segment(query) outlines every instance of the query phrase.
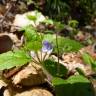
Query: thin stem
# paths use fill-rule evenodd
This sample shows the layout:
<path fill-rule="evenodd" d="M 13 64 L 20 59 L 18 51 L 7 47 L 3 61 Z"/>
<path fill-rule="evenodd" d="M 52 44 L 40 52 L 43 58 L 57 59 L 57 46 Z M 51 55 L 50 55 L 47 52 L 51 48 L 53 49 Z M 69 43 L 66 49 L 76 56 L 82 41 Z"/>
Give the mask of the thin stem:
<path fill-rule="evenodd" d="M 41 63 L 43 61 L 42 52 L 41 50 Z"/>
<path fill-rule="evenodd" d="M 46 52 L 43 58 L 43 62 L 44 61 L 47 55 L 47 52 Z"/>
<path fill-rule="evenodd" d="M 61 72 L 60 71 L 59 58 L 59 52 L 58 39 L 58 33 L 56 33 L 56 42 L 57 52 L 58 60 L 57 69 L 57 73 Z"/>
<path fill-rule="evenodd" d="M 40 37 L 41 41 L 41 46 L 42 44 L 42 39 L 43 35 L 41 33 L 38 35 L 42 36 Z M 41 63 L 43 61 L 42 52 L 41 50 Z"/>
<path fill-rule="evenodd" d="M 11 9 L 12 7 L 12 5 L 10 5 L 8 9 L 1 20 L 0 23 L 1 26 L 0 27 L 1 32 L 3 32 L 3 23 L 5 19 L 5 18 Z"/>
<path fill-rule="evenodd" d="M 38 52 L 36 50 L 36 56 L 40 64 L 42 63 L 38 55 Z"/>
<path fill-rule="evenodd" d="M 0 22 L 2 24 L 5 18 L 11 9 L 12 7 L 12 5 L 10 5 L 8 9 L 4 15 L 1 21 Z"/>
<path fill-rule="evenodd" d="M 39 65 L 41 64 L 37 62 L 33 60 L 32 60 L 34 63 Z"/>
<path fill-rule="evenodd" d="M 39 62 L 35 60 L 36 59 L 32 57 L 33 60 L 31 60 L 35 63 L 40 65 L 40 63 Z"/>

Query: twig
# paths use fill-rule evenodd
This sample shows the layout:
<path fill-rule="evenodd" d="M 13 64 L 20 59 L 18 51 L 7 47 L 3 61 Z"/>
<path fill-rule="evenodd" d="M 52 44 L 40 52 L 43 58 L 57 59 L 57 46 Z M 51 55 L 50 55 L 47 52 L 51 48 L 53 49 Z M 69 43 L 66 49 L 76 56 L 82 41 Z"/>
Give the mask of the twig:
<path fill-rule="evenodd" d="M 3 17 L 0 23 L 2 24 L 5 18 L 11 9 L 12 7 L 12 5 L 11 5 L 6 12 Z"/>
<path fill-rule="evenodd" d="M 1 27 L 0 25 L 1 29 L 2 32 L 3 30 L 2 28 L 3 24 L 3 23 L 7 15 L 11 9 L 14 4 L 16 7 L 16 3 L 17 4 L 19 0 L 17 0 L 14 2 L 10 1 L 10 5 L 3 17 L 0 22 Z"/>

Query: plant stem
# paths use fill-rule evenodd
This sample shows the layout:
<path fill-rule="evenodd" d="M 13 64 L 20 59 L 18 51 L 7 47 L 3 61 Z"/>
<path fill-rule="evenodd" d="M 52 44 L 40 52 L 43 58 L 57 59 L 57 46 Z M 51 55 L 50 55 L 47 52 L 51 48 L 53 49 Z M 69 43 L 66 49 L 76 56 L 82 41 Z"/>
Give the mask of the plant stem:
<path fill-rule="evenodd" d="M 40 64 L 42 63 L 39 56 L 37 51 L 35 51 L 36 55 L 37 58 Z"/>
<path fill-rule="evenodd" d="M 40 65 L 40 63 L 36 60 L 34 60 L 36 59 L 32 57 L 33 60 L 31 60 L 35 63 Z"/>
<path fill-rule="evenodd" d="M 42 61 L 44 61 L 47 55 L 47 51 L 44 56 Z"/>
<path fill-rule="evenodd" d="M 60 71 L 59 58 L 59 52 L 58 39 L 58 33 L 56 33 L 56 41 L 57 53 L 58 58 L 57 71 L 58 75 Z"/>

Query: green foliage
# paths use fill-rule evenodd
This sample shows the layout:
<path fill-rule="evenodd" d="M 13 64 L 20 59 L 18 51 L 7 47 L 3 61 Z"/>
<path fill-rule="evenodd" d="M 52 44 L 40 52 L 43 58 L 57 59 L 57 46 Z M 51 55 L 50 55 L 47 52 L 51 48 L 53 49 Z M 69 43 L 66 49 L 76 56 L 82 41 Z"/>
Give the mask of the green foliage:
<path fill-rule="evenodd" d="M 64 22 L 64 20 L 67 24 L 67 22 L 70 18 L 71 17 L 73 19 L 75 19 L 81 23 L 78 24 L 83 25 L 84 25 L 90 22 L 91 19 L 96 16 L 96 9 L 95 11 L 96 7 L 96 0 L 44 0 L 40 1 L 36 0 L 24 0 L 26 1 L 28 5 L 33 4 L 35 5 L 35 8 L 40 10 L 41 8 L 43 12 L 43 13 L 48 16 L 56 20 L 60 21 L 60 20 Z M 39 3 L 43 4 L 42 3 L 42 2 L 45 3 L 41 6 L 39 6 Z"/>
<path fill-rule="evenodd" d="M 72 76 L 70 77 L 66 80 L 59 78 L 55 77 L 54 79 L 53 77 L 52 83 L 55 89 L 56 95 L 57 96 L 81 96 L 82 93 L 82 96 L 94 96 L 94 91 L 92 90 L 92 86 L 89 80 L 86 78 L 80 75 L 75 75 L 77 76 Z"/>
<path fill-rule="evenodd" d="M 96 73 L 96 59 L 92 64 L 91 62 L 91 66 L 94 72 L 95 71 Z"/>
<path fill-rule="evenodd" d="M 46 41 L 53 42 L 56 38 L 56 36 L 51 34 L 48 34 L 44 35 L 43 41 L 44 40 L 48 40 Z"/>
<path fill-rule="evenodd" d="M 58 45 L 60 53 L 65 52 L 75 52 L 79 50 L 80 50 L 80 48 L 84 47 L 82 46 L 83 45 L 78 42 L 74 40 L 67 38 L 60 37 L 59 39 L 58 37 Z M 54 49 L 55 52 L 58 52 L 56 51 L 58 50 Z M 55 45 L 56 47 L 56 44 Z"/>
<path fill-rule="evenodd" d="M 38 38 L 38 36 L 36 28 L 35 28 L 30 25 L 31 26 L 27 26 L 21 29 L 24 30 L 24 35 L 26 39 L 26 42 L 32 41 L 36 41 Z"/>
<path fill-rule="evenodd" d="M 90 19 L 92 19 L 93 17 L 96 16 L 96 10 L 94 8 L 96 8 L 95 4 L 96 5 L 96 0 L 80 0 L 80 6 L 82 9 L 81 9 L 83 13 L 83 15 L 82 18 L 84 20 L 82 23 L 84 22 L 85 24 L 87 23 L 90 22 Z M 84 17 L 85 17 L 85 18 Z M 83 18 L 84 18 L 84 19 Z"/>
<path fill-rule="evenodd" d="M 42 48 L 42 42 L 38 41 L 31 41 L 29 42 L 24 45 L 24 49 L 28 51 L 34 50 L 36 52 Z"/>
<path fill-rule="evenodd" d="M 80 75 L 85 76 L 85 74 L 81 68 L 77 67 L 76 70 Z"/>
<path fill-rule="evenodd" d="M 37 23 L 35 22 L 39 20 L 38 19 L 42 16 L 42 18 L 44 18 L 41 12 L 40 12 L 36 10 L 32 12 L 34 13 L 33 14 L 29 12 L 29 13 L 26 14 L 27 18 L 30 20 L 34 21 L 34 23 Z M 41 21 L 39 21 L 39 22 L 40 22 Z"/>
<path fill-rule="evenodd" d="M 79 50 L 81 50 L 79 49 L 83 47 L 83 45 L 78 42 L 74 40 L 72 40 L 68 38 L 60 37 L 58 35 L 58 45 L 60 54 L 64 52 L 73 52 L 74 51 L 75 52 Z M 56 40 L 56 36 L 55 35 L 47 34 L 46 36 L 45 34 L 44 41 L 45 39 L 53 43 L 54 48 L 54 52 L 58 53 L 57 52 L 57 50 L 56 45 L 57 47 Z"/>
<path fill-rule="evenodd" d="M 27 18 L 30 20 L 36 21 L 37 18 L 35 17 L 37 16 L 27 15 Z"/>
<path fill-rule="evenodd" d="M 96 17 L 96 9 L 95 11 L 96 7 L 96 0 L 46 0 L 46 5 L 45 10 L 46 14 L 53 18 L 57 20 L 65 21 L 65 22 L 69 20 L 69 16 L 70 17 L 73 19 L 75 19 L 81 23 L 78 24 L 83 25 L 84 25 L 90 22 L 90 18 L 91 20 L 95 15 Z"/>
<path fill-rule="evenodd" d="M 82 56 L 83 60 L 85 63 L 86 64 L 92 65 L 91 66 L 94 72 L 95 71 L 96 73 L 96 60 L 95 60 L 87 53 L 83 53 Z"/>
<path fill-rule="evenodd" d="M 43 22 L 48 25 L 49 24 L 53 25 L 54 23 L 52 19 L 45 19 Z"/>
<path fill-rule="evenodd" d="M 64 23 L 54 21 L 54 25 L 56 26 L 56 30 L 57 32 L 63 30 L 65 26 L 65 24 L 62 24 Z"/>
<path fill-rule="evenodd" d="M 2 64 L 0 64 L 2 71 L 3 69 L 7 69 L 17 66 L 21 66 L 28 62 L 27 60 L 31 60 L 30 59 L 26 57 L 26 51 L 28 51 L 28 52 L 32 50 L 32 51 L 37 52 L 35 51 L 41 50 L 42 46 L 42 41 L 47 40 L 53 44 L 54 48 L 54 52 L 58 53 L 57 52 L 57 50 L 56 45 L 57 47 L 56 39 L 56 35 L 52 35 L 46 34 L 48 35 L 42 35 L 38 33 L 37 29 L 31 26 L 27 26 L 22 29 L 23 31 L 24 29 L 25 42 L 23 46 L 23 49 L 25 49 L 25 52 L 18 51 L 14 52 L 10 52 L 2 54 L 1 53 L 1 57 L 0 59 Z M 60 53 L 64 52 L 77 51 L 83 46 L 79 43 L 73 40 L 67 38 L 59 37 L 58 38 L 58 44 Z M 62 72 L 58 74 L 61 76 L 63 76 L 60 74 L 64 73 L 62 74 L 64 75 L 66 71 L 64 65 L 62 68 L 60 67 L 60 70 L 62 70 Z M 55 63 L 53 63 L 55 73 L 57 70 L 57 64 Z M 48 65 L 50 67 L 47 67 L 51 70 L 52 70 L 50 66 Z M 16 61 L 19 61 L 17 62 L 16 63 L 15 65 L 15 60 Z M 8 55 L 8 59 L 7 57 L 6 59 L 7 54 Z M 52 62 L 53 61 L 49 62 L 52 63 Z M 5 58 L 4 58 L 3 57 L 5 56 Z M 12 64 L 10 63 L 13 62 Z M 18 57 L 17 55 L 18 53 Z M 59 65 L 61 66 L 63 65 Z M 56 71 L 55 69 L 56 67 Z M 4 63 L 3 61 L 4 60 Z M 9 62 L 6 62 L 7 61 Z"/>
<path fill-rule="evenodd" d="M 27 26 L 21 30 L 24 30 L 25 41 L 26 40 L 24 45 L 24 49 L 28 51 L 32 50 L 37 51 L 41 49 L 42 45 L 43 35 L 39 34 L 36 29 L 37 28 L 35 28 L 31 26 Z"/>
<path fill-rule="evenodd" d="M 84 59 L 85 64 L 89 64 L 92 65 L 90 64 L 94 62 L 94 61 L 92 57 L 87 53 L 83 53 L 82 55 L 83 61 Z"/>
<path fill-rule="evenodd" d="M 69 8 L 68 4 L 64 2 L 61 0 L 46 0 L 46 4 L 45 9 L 47 10 L 44 10 L 46 14 L 50 16 L 52 18 L 54 18 L 58 20 L 64 19 L 64 17 L 68 16 L 69 12 Z M 49 10 L 50 10 L 50 11 L 49 12 Z"/>
<path fill-rule="evenodd" d="M 28 5 L 32 3 L 36 3 L 32 0 L 23 0 L 27 2 L 27 6 Z"/>
<path fill-rule="evenodd" d="M 58 62 L 54 62 L 53 60 L 45 60 L 43 64 L 44 68 L 54 77 L 62 77 L 66 76 L 68 71 L 64 65 L 60 64 L 59 65 L 60 65 L 59 68 L 60 71 L 58 73 L 58 67 L 57 69 L 58 66 Z"/>
<path fill-rule="evenodd" d="M 17 51 L 12 51 L 14 52 L 10 51 L 2 54 L 0 54 L 0 70 L 9 69 L 15 67 L 21 66 L 25 64 L 26 64 L 31 61 L 31 59 L 29 55 L 23 51 L 19 51 L 21 50 Z"/>
<path fill-rule="evenodd" d="M 79 23 L 78 21 L 74 20 L 70 20 L 68 23 L 69 26 L 73 28 L 77 28 Z"/>

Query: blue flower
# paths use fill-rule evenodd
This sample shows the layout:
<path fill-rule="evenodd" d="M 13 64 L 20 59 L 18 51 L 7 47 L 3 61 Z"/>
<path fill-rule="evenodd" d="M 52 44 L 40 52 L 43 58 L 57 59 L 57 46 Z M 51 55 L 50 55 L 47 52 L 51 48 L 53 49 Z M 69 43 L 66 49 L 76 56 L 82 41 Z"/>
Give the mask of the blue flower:
<path fill-rule="evenodd" d="M 42 48 L 42 52 L 44 52 L 51 53 L 53 49 L 53 47 L 51 43 L 47 41 L 43 41 Z"/>

